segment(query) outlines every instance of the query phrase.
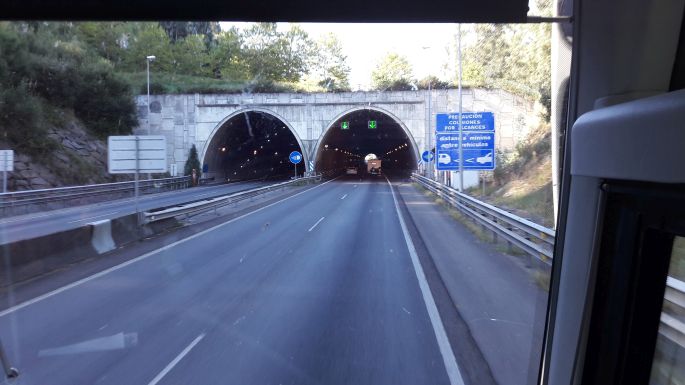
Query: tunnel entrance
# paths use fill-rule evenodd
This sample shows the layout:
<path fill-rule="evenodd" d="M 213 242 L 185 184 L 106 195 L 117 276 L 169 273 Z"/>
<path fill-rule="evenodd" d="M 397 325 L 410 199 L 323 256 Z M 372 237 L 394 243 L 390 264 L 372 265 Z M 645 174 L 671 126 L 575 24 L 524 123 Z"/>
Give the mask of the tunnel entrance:
<path fill-rule="evenodd" d="M 334 121 L 318 144 L 315 159 L 315 168 L 317 172 L 343 173 L 347 167 L 357 167 L 361 175 L 367 172 L 365 157 L 369 154 L 375 154 L 382 163 L 382 170 L 384 174 L 395 176 L 409 176 L 416 168 L 418 157 L 415 143 L 398 121 L 388 114 L 374 109 L 362 109 L 349 112 Z"/>
<path fill-rule="evenodd" d="M 205 171 L 203 176 L 220 182 L 255 179 L 286 179 L 295 175 L 294 166 L 289 160 L 289 154 L 293 151 L 298 151 L 304 154 L 297 138 L 288 126 L 280 119 L 266 112 L 254 110 L 237 113 L 224 122 L 215 132 L 206 148 L 203 164 Z M 297 172 L 300 176 L 305 172 L 304 161 L 297 166 Z"/>

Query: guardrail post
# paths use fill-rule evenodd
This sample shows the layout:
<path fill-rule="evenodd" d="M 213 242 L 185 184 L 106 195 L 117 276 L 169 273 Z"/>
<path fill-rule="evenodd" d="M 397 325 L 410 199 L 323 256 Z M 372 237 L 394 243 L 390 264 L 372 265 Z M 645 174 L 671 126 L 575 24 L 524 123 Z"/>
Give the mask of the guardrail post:
<path fill-rule="evenodd" d="M 507 240 L 507 250 L 509 254 L 513 253 L 513 243 L 511 241 Z M 512 228 L 508 226 L 507 229 L 507 230 L 512 231 Z"/>
<path fill-rule="evenodd" d="M 498 235 L 497 231 L 492 230 L 493 238 L 493 243 L 497 244 L 498 242 Z M 496 217 L 493 217 L 493 221 L 496 225 L 498 222 L 498 221 Z"/>

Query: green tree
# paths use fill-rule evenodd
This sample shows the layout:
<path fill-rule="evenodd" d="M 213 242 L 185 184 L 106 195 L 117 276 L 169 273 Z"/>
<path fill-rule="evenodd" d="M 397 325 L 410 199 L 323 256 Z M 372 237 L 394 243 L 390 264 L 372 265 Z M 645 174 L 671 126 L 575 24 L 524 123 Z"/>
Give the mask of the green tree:
<path fill-rule="evenodd" d="M 215 22 L 208 22 L 204 21 L 198 22 L 189 22 L 166 21 L 158 23 L 164 30 L 171 41 L 173 43 L 183 40 L 192 35 L 201 35 L 205 44 L 209 45 L 213 42 L 215 37 L 220 31 L 219 23 Z"/>
<path fill-rule="evenodd" d="M 122 69 L 129 72 L 146 71 L 146 57 L 151 55 L 155 56 L 154 67 L 155 71 L 169 72 L 173 72 L 174 68 L 174 63 L 173 52 L 170 40 L 165 31 L 156 23 L 140 23 L 128 33 L 123 45 L 126 46 Z"/>
<path fill-rule="evenodd" d="M 243 53 L 241 49 L 242 42 L 242 38 L 239 31 L 234 27 L 217 35 L 214 45 L 209 53 L 210 59 L 210 70 L 213 77 L 232 80 L 245 80 L 249 78 L 248 70 Z"/>
<path fill-rule="evenodd" d="M 276 23 L 258 23 L 241 32 L 242 43 L 241 51 L 250 79 L 257 83 L 268 82 L 286 81 L 295 82 L 299 81 L 303 74 L 308 73 L 313 43 L 304 30 L 293 24 L 286 33 L 278 31 Z"/>
<path fill-rule="evenodd" d="M 549 110 L 551 98 L 551 27 L 546 24 L 476 24 L 472 30 L 467 30 L 462 41 L 467 41 L 462 52 L 462 80 L 464 85 L 469 87 L 500 88 L 525 97 L 536 100 Z M 544 15 L 550 13 L 550 2 L 538 1 L 539 12 Z M 548 112 L 544 118 L 549 119 Z M 453 77 L 456 81 L 456 72 Z"/>
<path fill-rule="evenodd" d="M 199 76 L 211 76 L 210 58 L 205 44 L 203 35 L 191 34 L 173 44 L 172 49 L 173 72 L 179 74 Z"/>
<path fill-rule="evenodd" d="M 350 68 L 346 62 L 348 57 L 343 53 L 342 45 L 336 35 L 329 33 L 320 39 L 317 43 L 318 53 L 312 57 L 316 58 L 316 62 L 313 66 L 315 70 L 318 81 L 318 85 L 329 91 L 349 91 L 350 87 L 349 80 Z"/>
<path fill-rule="evenodd" d="M 126 39 L 127 23 L 119 22 L 81 22 L 76 24 L 79 39 L 89 46 L 95 52 L 115 65 L 119 65 L 122 61 L 125 52 L 123 44 Z"/>
<path fill-rule="evenodd" d="M 371 75 L 372 85 L 373 89 L 382 91 L 387 90 L 409 90 L 413 88 L 412 84 L 414 83 L 412 67 L 407 58 L 396 53 L 389 53 L 377 64 Z"/>
<path fill-rule="evenodd" d="M 437 77 L 433 75 L 429 75 L 418 81 L 417 84 L 418 89 L 448 89 L 452 87 L 452 86 L 449 82 L 442 80 Z"/>
<path fill-rule="evenodd" d="M 194 144 L 190 150 L 189 155 L 184 167 L 184 175 L 188 176 L 192 176 L 192 170 L 195 169 L 196 171 L 197 178 L 199 181 L 202 171 L 200 166 L 200 162 L 198 157 L 198 153 Z"/>

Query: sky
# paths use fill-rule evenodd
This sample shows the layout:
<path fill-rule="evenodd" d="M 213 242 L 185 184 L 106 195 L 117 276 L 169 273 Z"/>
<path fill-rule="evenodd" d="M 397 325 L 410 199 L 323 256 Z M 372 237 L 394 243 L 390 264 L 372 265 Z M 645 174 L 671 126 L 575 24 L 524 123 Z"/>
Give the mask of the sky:
<path fill-rule="evenodd" d="M 444 67 L 448 60 L 447 47 L 453 44 L 457 31 L 457 24 L 371 24 L 349 23 L 298 23 L 314 40 L 328 33 L 334 33 L 340 41 L 347 56 L 347 62 L 351 69 L 350 78 L 350 84 L 353 89 L 369 89 L 371 73 L 378 61 L 384 57 L 386 53 L 395 52 L 407 57 L 412 65 L 415 77 L 420 79 L 430 74 L 443 78 L 447 76 Z M 246 27 L 250 23 L 221 22 L 222 29 L 227 29 L 234 25 L 240 28 Z M 279 28 L 288 29 L 288 23 L 279 23 Z"/>

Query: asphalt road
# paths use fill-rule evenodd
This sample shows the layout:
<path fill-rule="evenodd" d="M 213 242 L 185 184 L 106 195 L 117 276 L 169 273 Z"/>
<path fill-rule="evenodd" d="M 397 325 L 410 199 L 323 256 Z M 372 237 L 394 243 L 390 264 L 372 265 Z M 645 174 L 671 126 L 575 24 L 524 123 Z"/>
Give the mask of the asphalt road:
<path fill-rule="evenodd" d="M 417 279 L 415 256 L 408 245 L 388 184 L 383 180 L 363 182 L 337 181 L 326 183 L 137 258 L 69 287 L 0 313 L 0 335 L 11 362 L 22 373 L 14 384 L 403 384 L 450 384 L 447 372 L 451 358 L 444 353 L 426 295 L 425 282 Z"/>
<path fill-rule="evenodd" d="M 135 202 L 133 198 L 125 198 L 104 202 L 23 215 L 0 219 L 0 244 L 3 244 L 36 237 L 79 227 L 91 222 L 119 217 L 130 214 L 135 213 Z M 246 182 L 240 183 L 198 187 L 155 194 L 141 195 L 138 204 L 140 210 L 147 210 L 160 207 L 170 206 L 186 202 L 214 197 L 261 186 L 277 182 Z"/>

